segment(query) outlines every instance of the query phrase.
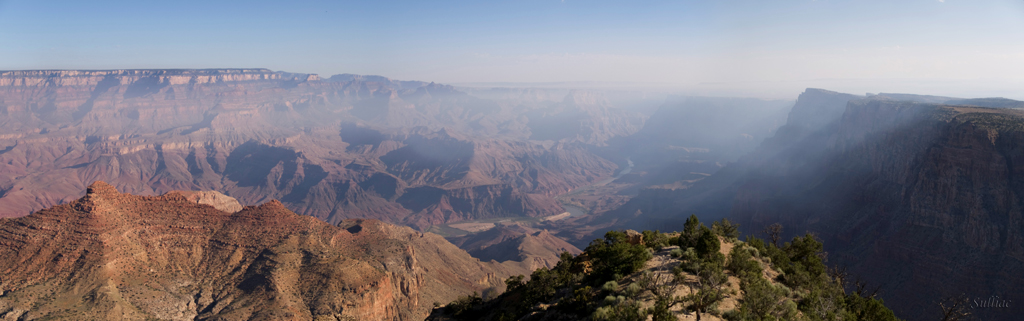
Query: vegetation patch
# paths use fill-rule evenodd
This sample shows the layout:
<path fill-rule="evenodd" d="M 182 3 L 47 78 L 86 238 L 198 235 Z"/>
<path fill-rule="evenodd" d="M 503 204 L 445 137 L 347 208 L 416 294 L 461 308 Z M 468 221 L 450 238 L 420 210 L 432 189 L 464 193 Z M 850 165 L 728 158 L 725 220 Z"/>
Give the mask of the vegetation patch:
<path fill-rule="evenodd" d="M 610 231 L 601 239 L 594 240 L 579 256 L 563 253 L 560 261 L 553 269 L 539 268 L 528 277 L 521 275 L 506 279 L 507 291 L 488 300 L 474 294 L 436 308 L 428 320 L 676 320 L 683 318 L 701 320 L 757 321 L 770 320 L 898 320 L 882 301 L 860 290 L 849 293 L 845 292 L 847 276 L 839 269 L 826 267 L 822 243 L 809 234 L 778 245 L 778 238 L 768 242 L 752 236 L 740 242 L 737 226 L 726 220 L 714 222 L 710 228 L 691 215 L 682 231 L 671 233 L 656 231 Z"/>

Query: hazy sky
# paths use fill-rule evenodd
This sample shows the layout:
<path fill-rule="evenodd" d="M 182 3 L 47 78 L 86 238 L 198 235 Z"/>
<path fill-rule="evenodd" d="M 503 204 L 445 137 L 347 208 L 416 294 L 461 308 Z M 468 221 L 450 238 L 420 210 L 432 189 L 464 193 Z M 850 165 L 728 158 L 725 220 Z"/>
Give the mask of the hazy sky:
<path fill-rule="evenodd" d="M 295 72 L 377 74 L 399 79 L 434 81 L 446 83 L 584 81 L 644 84 L 680 88 L 699 93 L 733 92 L 757 96 L 796 96 L 798 88 L 813 86 L 859 93 L 870 91 L 980 96 L 1001 95 L 1024 100 L 1024 31 L 1024 0 L 905 0 L 611 1 L 96 1 L 0 1 L 0 69 L 81 69 L 256 67 Z"/>

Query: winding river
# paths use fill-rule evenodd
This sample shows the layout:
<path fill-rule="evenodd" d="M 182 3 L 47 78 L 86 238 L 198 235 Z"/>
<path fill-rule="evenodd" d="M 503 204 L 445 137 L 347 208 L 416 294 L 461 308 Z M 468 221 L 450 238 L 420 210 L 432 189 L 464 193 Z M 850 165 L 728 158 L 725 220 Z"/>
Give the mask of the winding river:
<path fill-rule="evenodd" d="M 623 170 L 613 177 L 604 179 L 593 184 L 583 186 L 561 195 L 559 197 L 572 194 L 586 189 L 598 186 L 603 186 L 614 181 L 624 175 L 630 173 L 634 166 L 634 164 L 629 156 L 626 159 L 627 163 L 627 167 Z M 589 212 L 583 208 L 569 204 L 563 201 L 561 204 L 566 211 L 570 213 L 570 217 L 574 217 L 586 215 Z"/>

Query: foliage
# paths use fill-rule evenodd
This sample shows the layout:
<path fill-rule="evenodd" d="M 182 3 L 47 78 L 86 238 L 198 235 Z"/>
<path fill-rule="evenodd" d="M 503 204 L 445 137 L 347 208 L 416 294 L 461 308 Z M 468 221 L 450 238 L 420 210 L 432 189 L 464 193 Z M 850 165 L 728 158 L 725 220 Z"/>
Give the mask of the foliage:
<path fill-rule="evenodd" d="M 603 239 L 594 240 L 585 250 L 591 259 L 593 271 L 588 278 L 597 282 L 618 279 L 617 275 L 627 275 L 637 271 L 653 256 L 644 245 L 630 244 L 625 233 L 617 231 L 608 231 Z"/>
<path fill-rule="evenodd" d="M 846 298 L 848 309 L 852 315 L 856 316 L 857 320 L 868 320 L 891 321 L 899 320 L 889 308 L 885 307 L 882 300 L 868 297 L 863 297 L 856 294 L 849 294 Z M 967 320 L 965 319 L 947 319 L 950 320 Z"/>
<path fill-rule="evenodd" d="M 526 283 L 522 280 L 524 279 L 524 275 L 520 275 L 509 277 L 509 278 L 505 280 L 506 287 L 506 291 L 513 291 L 524 285 Z"/>
<path fill-rule="evenodd" d="M 731 222 L 728 219 L 724 218 L 719 221 L 713 222 L 712 226 L 712 230 L 715 234 L 720 236 L 728 240 L 737 240 L 739 237 L 739 225 Z"/>
<path fill-rule="evenodd" d="M 646 230 L 642 232 L 644 242 L 646 247 L 654 249 L 655 251 L 659 251 L 663 248 L 669 245 L 669 236 L 657 230 L 653 231 Z"/>
<path fill-rule="evenodd" d="M 670 298 L 660 297 L 656 299 L 654 306 L 648 309 L 647 313 L 651 315 L 653 319 L 652 321 L 677 321 L 678 319 L 670 310 L 672 303 Z"/>
<path fill-rule="evenodd" d="M 677 304 L 699 316 L 714 312 L 720 301 L 732 292 L 725 287 L 729 274 L 739 277 L 742 296 L 736 309 L 723 312 L 722 317 L 734 321 L 791 320 L 898 320 L 882 301 L 862 290 L 847 294 L 843 289 L 848 275 L 840 268 L 827 268 L 824 247 L 813 235 L 807 234 L 780 245 L 754 237 L 746 237 L 746 243 L 733 239 L 734 246 L 727 256 L 720 253 L 720 239 L 730 240 L 730 222 L 723 220 L 707 227 L 691 216 L 679 237 L 670 239 L 658 231 L 643 231 L 646 245 L 630 244 L 625 233 L 614 231 L 606 233 L 603 239 L 593 240 L 580 257 L 565 253 L 553 269 L 542 268 L 534 271 L 524 283 L 525 276 L 513 276 L 506 280 L 507 291 L 492 300 L 484 300 L 476 294 L 458 299 L 443 309 L 456 320 L 516 320 L 536 311 L 542 302 L 548 319 L 639 320 L 678 320 L 672 310 Z M 672 243 L 689 245 L 669 252 L 681 262 L 668 273 L 664 270 L 650 270 L 637 274 L 652 256 L 650 249 Z M 773 280 L 766 279 L 763 268 L 772 266 L 780 275 Z M 690 287 L 689 295 L 675 297 L 678 287 Z M 655 301 L 650 308 L 642 309 L 638 298 Z"/>
<path fill-rule="evenodd" d="M 738 275 L 742 275 L 745 273 L 756 274 L 760 274 L 762 270 L 761 265 L 753 259 L 752 251 L 757 251 L 754 248 L 740 244 L 735 246 L 730 252 L 727 268 Z"/>
<path fill-rule="evenodd" d="M 696 243 L 694 247 L 699 257 L 706 257 L 712 254 L 720 252 L 720 242 L 717 235 L 715 234 L 709 229 L 701 225 Z"/>
<path fill-rule="evenodd" d="M 790 319 L 796 310 L 795 306 L 790 306 L 783 303 L 792 301 L 787 301 L 787 290 L 781 286 L 773 285 L 758 274 L 744 274 L 741 280 L 741 289 L 745 292 L 740 311 L 741 319 L 754 320 L 763 320 L 769 318 L 783 318 Z"/>
<path fill-rule="evenodd" d="M 701 227 L 705 227 L 700 223 L 696 215 L 691 215 L 686 221 L 682 230 L 678 238 L 677 244 L 682 248 L 694 247 L 696 245 L 697 241 L 701 234 Z"/>
<path fill-rule="evenodd" d="M 709 312 L 710 308 L 724 298 L 723 287 L 728 280 L 723 269 L 725 258 L 720 252 L 720 244 L 718 236 L 710 229 L 699 223 L 694 215 L 687 222 L 693 241 L 694 247 L 687 248 L 680 257 L 682 262 L 674 271 L 678 283 L 686 283 L 690 290 L 690 294 L 681 299 L 686 303 L 685 308 L 696 313 L 699 319 L 699 314 Z M 687 272 L 697 276 L 696 282 L 687 282 L 682 272 Z M 688 232 L 684 228 L 684 234 Z"/>
<path fill-rule="evenodd" d="M 613 280 L 614 281 L 608 281 L 603 285 L 602 286 L 602 290 L 609 292 L 614 292 L 616 291 L 618 287 L 618 283 L 617 282 Z"/>
<path fill-rule="evenodd" d="M 461 316 L 472 308 L 482 303 L 483 299 L 475 292 L 471 295 L 461 297 L 446 306 L 446 312 L 455 316 Z"/>
<path fill-rule="evenodd" d="M 645 321 L 647 316 L 646 311 L 642 311 L 639 303 L 634 300 L 627 299 L 623 296 L 608 296 L 605 301 L 607 305 L 597 308 L 592 315 L 592 320 L 625 321 Z"/>
<path fill-rule="evenodd" d="M 674 258 L 678 258 L 682 257 L 683 253 L 684 253 L 682 249 L 677 248 L 670 250 L 670 256 Z"/>
<path fill-rule="evenodd" d="M 675 271 L 677 280 L 685 282 L 685 279 L 681 272 L 685 270 L 696 275 L 696 282 L 687 282 L 691 293 L 682 299 L 687 303 L 685 308 L 698 314 L 707 313 L 712 306 L 724 298 L 723 287 L 728 280 L 723 270 L 722 263 L 723 259 L 721 254 L 716 252 L 717 255 L 712 255 L 698 258 L 688 257 L 694 261 L 685 262 Z"/>

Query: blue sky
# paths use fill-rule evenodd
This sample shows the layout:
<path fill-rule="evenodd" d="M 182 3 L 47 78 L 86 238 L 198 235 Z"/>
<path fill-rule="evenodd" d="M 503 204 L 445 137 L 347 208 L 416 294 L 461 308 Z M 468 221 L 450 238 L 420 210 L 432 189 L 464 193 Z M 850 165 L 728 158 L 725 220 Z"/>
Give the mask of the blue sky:
<path fill-rule="evenodd" d="M 457 83 L 498 82 L 592 82 L 648 84 L 700 93 L 730 93 L 755 96 L 792 95 L 793 88 L 811 86 L 850 91 L 910 91 L 934 94 L 1014 96 L 1024 82 L 1024 0 L 892 0 L 654 1 L 200 1 L 0 1 L 0 69 L 82 69 L 254 67 L 328 75 L 340 73 L 378 74 L 394 78 Z"/>

